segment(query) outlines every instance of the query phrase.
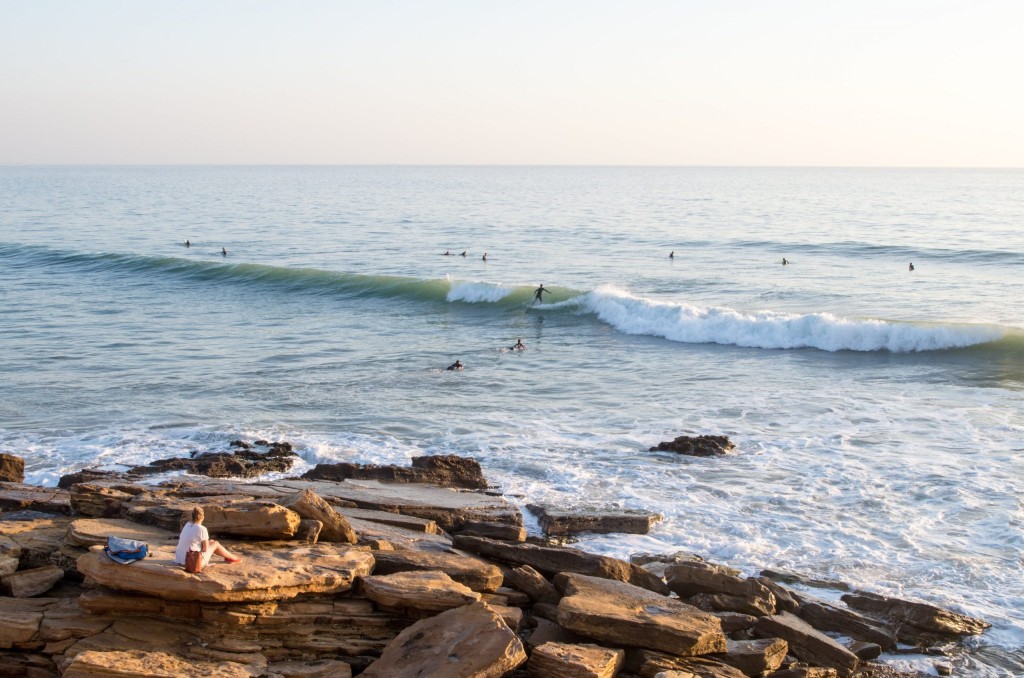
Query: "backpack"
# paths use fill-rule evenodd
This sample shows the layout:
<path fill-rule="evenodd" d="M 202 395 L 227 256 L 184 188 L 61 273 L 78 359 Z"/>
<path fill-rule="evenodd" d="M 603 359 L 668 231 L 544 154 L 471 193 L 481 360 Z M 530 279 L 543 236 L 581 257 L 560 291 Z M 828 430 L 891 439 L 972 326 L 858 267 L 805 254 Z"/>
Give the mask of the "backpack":
<path fill-rule="evenodd" d="M 104 551 L 111 559 L 120 564 L 129 564 L 135 561 L 143 559 L 148 556 L 148 545 L 142 541 L 121 538 L 113 536 L 109 536 Z"/>

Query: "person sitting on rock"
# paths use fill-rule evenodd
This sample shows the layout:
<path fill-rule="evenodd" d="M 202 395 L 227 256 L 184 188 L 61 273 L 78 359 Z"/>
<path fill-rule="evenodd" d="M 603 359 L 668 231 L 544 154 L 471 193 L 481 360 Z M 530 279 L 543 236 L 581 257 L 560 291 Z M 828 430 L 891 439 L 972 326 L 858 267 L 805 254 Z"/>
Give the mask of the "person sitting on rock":
<path fill-rule="evenodd" d="M 235 563 L 240 562 L 241 558 L 231 553 L 218 542 L 210 539 L 207 528 L 202 525 L 204 517 L 204 510 L 200 507 L 195 507 L 192 512 L 192 521 L 185 525 L 180 534 L 175 556 L 175 563 L 184 566 L 187 552 L 192 551 L 199 551 L 203 554 L 202 559 L 203 567 L 206 567 L 214 554 L 221 556 L 228 563 Z"/>

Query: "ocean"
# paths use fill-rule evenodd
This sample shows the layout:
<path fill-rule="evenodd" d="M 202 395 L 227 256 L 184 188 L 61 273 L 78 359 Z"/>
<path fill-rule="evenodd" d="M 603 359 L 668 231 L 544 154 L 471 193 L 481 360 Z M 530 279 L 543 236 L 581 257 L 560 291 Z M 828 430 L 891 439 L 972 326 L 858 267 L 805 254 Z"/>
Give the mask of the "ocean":
<path fill-rule="evenodd" d="M 53 486 L 62 474 L 86 466 L 111 467 L 225 448 L 233 438 L 290 440 L 302 457 L 298 472 L 319 462 L 406 463 L 413 455 L 451 453 L 474 457 L 515 504 L 609 505 L 658 511 L 666 517 L 648 536 L 585 535 L 580 548 L 624 558 L 635 552 L 692 552 L 750 573 L 777 567 L 953 608 L 994 624 L 956 664 L 965 676 L 1024 676 L 1024 170 L 710 168 L 384 167 L 0 167 L 0 451 L 25 457 L 28 481 Z M 737 447 L 725 458 L 685 458 L 647 448 L 682 434 L 727 434 Z M 890 656 L 894 666 L 930 670 L 932 657 Z M 541 303 L 530 303 L 539 284 L 551 290 Z M 443 369 L 459 358 L 463 372 Z M 520 338 L 527 350 L 507 351 Z"/>

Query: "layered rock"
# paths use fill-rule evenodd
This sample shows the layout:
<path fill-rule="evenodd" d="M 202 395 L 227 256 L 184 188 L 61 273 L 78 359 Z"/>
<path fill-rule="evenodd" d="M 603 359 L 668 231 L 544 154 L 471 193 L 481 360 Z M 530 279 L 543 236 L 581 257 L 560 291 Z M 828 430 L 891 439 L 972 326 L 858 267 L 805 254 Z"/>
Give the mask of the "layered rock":
<path fill-rule="evenodd" d="M 68 492 L 58 488 L 46 488 L 14 482 L 0 482 L 0 511 L 13 511 L 30 510 L 53 514 L 69 515 L 72 511 Z"/>
<path fill-rule="evenodd" d="M 633 585 L 601 578 L 568 573 L 557 575 L 555 584 L 564 593 L 558 605 L 558 623 L 567 629 L 601 641 L 659 650 L 677 655 L 696 655 L 727 651 L 726 639 L 718 619 L 689 605 Z"/>
<path fill-rule="evenodd" d="M 444 572 L 426 571 L 422 572 L 402 572 L 389 575 L 362 577 L 361 582 L 361 592 L 384 610 L 395 610 L 420 615 L 425 612 L 431 614 L 480 601 L 481 595 L 466 586 L 456 582 Z"/>
<path fill-rule="evenodd" d="M 4 453 L 0 453 L 0 482 L 24 483 L 24 471 L 25 465 L 23 459 L 14 455 Z"/>
<path fill-rule="evenodd" d="M 795 615 L 785 612 L 778 615 L 761 617 L 754 628 L 755 635 L 764 638 L 780 638 L 788 642 L 790 653 L 814 665 L 834 668 L 847 675 L 859 666 L 859 658 L 847 648 L 831 638 L 818 631 Z"/>
<path fill-rule="evenodd" d="M 270 473 L 281 473 L 289 471 L 299 455 L 294 453 L 290 444 L 285 442 L 275 443 L 259 441 L 258 447 L 264 449 L 254 449 L 253 445 L 239 441 L 233 441 L 238 449 L 233 452 L 210 452 L 199 454 L 190 458 L 172 458 L 157 460 L 145 465 L 130 468 L 128 474 L 139 476 L 176 471 L 218 478 L 251 478 Z"/>
<path fill-rule="evenodd" d="M 434 617 L 417 622 L 398 635 L 385 649 L 380 658 L 361 675 L 367 678 L 393 678 L 398 676 L 429 675 L 474 678 L 498 678 L 526 661 L 526 654 L 520 641 L 499 616 L 484 603 L 475 603 L 446 611 Z"/>
<path fill-rule="evenodd" d="M 563 508 L 530 504 L 526 507 L 537 517 L 540 525 L 546 534 L 554 536 L 566 536 L 586 532 L 609 533 L 647 534 L 655 523 L 663 519 L 661 514 L 635 509 L 601 508 Z"/>
<path fill-rule="evenodd" d="M 611 649 L 592 644 L 573 644 L 553 642 L 548 642 L 534 649 L 529 660 L 528 671 L 531 678 L 612 678 L 618 671 L 626 652 L 620 649 Z"/>
<path fill-rule="evenodd" d="M 303 518 L 320 521 L 321 528 L 317 535 L 320 540 L 353 544 L 357 542 L 357 536 L 346 518 L 340 514 L 318 495 L 310 489 L 305 489 L 295 494 L 281 499 L 277 503 L 282 506 L 293 511 Z"/>
<path fill-rule="evenodd" d="M 375 573 L 383 575 L 401 572 L 420 571 L 435 571 L 442 572 L 472 590 L 480 592 L 494 592 L 503 584 L 503 576 L 501 570 L 495 565 L 474 557 L 461 554 L 446 552 L 403 550 L 375 552 Z"/>
<path fill-rule="evenodd" d="M 941 637 L 956 637 L 979 634 L 991 626 L 987 622 L 928 604 L 909 601 L 868 593 L 843 594 L 842 600 L 852 608 L 893 620 L 899 624 L 899 636 L 915 643 L 919 636 L 930 634 Z"/>
<path fill-rule="evenodd" d="M 443 487 L 471 489 L 484 489 L 488 486 L 479 464 L 476 460 L 455 455 L 438 455 L 414 457 L 409 468 L 392 465 L 384 466 L 368 464 L 339 463 L 333 464 L 320 464 L 304 474 L 303 478 L 318 480 L 377 480 L 404 483 L 426 483 Z"/>
<path fill-rule="evenodd" d="M 182 566 L 174 563 L 174 550 L 167 547 L 152 549 L 150 557 L 129 565 L 121 565 L 108 558 L 98 546 L 77 560 L 78 570 L 95 583 L 119 590 L 134 591 L 168 600 L 215 602 L 275 601 L 310 594 L 334 594 L 350 590 L 356 577 L 370 574 L 374 564 L 374 556 L 367 552 L 343 549 L 324 544 L 298 546 L 287 550 L 263 551 L 235 549 L 243 555 L 243 562 L 233 564 L 213 563 L 198 574 L 186 573 Z"/>

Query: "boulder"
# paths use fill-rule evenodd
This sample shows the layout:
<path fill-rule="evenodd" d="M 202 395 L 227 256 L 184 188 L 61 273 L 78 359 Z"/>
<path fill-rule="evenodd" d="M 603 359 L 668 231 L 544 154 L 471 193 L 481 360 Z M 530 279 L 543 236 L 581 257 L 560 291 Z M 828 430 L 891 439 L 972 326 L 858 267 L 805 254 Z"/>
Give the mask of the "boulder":
<path fill-rule="evenodd" d="M 557 604 L 560 595 L 553 585 L 542 575 L 529 565 L 523 565 L 518 567 L 511 568 L 505 575 L 504 579 L 506 584 L 526 594 L 533 603 L 546 603 Z"/>
<path fill-rule="evenodd" d="M 844 594 L 841 599 L 850 607 L 875 615 L 883 616 L 900 624 L 899 634 L 902 641 L 905 636 L 913 643 L 922 632 L 940 637 L 953 638 L 979 634 L 990 627 L 990 624 L 982 620 L 924 603 L 920 603 L 868 593 Z"/>
<path fill-rule="evenodd" d="M 415 456 L 410 467 L 352 464 L 353 463 L 319 464 L 301 477 L 310 479 L 339 481 L 352 479 L 361 480 L 377 480 L 401 483 L 422 483 L 445 487 L 472 489 L 486 489 L 488 485 L 479 464 L 476 460 L 455 455 Z"/>
<path fill-rule="evenodd" d="M 788 643 L 784 640 L 777 638 L 768 638 L 753 640 L 727 640 L 727 653 L 714 655 L 713 659 L 737 668 L 748 676 L 755 676 L 774 671 L 780 667 L 785 659 L 788 651 Z"/>
<path fill-rule="evenodd" d="M 636 585 L 666 596 L 670 590 L 661 579 L 638 566 L 613 558 L 591 554 L 571 548 L 538 546 L 539 545 L 501 542 L 484 538 L 458 534 L 453 540 L 453 547 L 514 565 L 528 565 L 543 574 L 550 576 L 564 572 L 569 572 L 611 579 Z"/>
<path fill-rule="evenodd" d="M 856 669 L 859 663 L 857 656 L 844 646 L 815 629 L 795 615 L 785 612 L 777 615 L 761 617 L 753 628 L 755 636 L 763 638 L 781 638 L 789 643 L 789 653 L 813 665 L 835 668 L 842 673 L 849 673 Z"/>
<path fill-rule="evenodd" d="M 404 630 L 387 646 L 379 659 L 361 675 L 365 678 L 391 678 L 399 676 L 444 676 L 454 678 L 497 678 L 516 668 L 527 659 L 521 642 L 496 613 L 482 602 L 452 609 L 416 623 Z"/>
<path fill-rule="evenodd" d="M 12 482 L 0 482 L 0 511 L 12 511 L 31 510 L 51 514 L 69 515 L 72 511 L 68 491 L 57 488 L 47 488 Z"/>
<path fill-rule="evenodd" d="M 525 528 L 519 525 L 511 525 L 507 524 L 477 521 L 467 521 L 462 524 L 459 534 L 463 534 L 488 538 L 505 541 L 522 542 L 526 540 L 527 534 Z"/>
<path fill-rule="evenodd" d="M 585 643 L 586 639 L 579 635 L 560 626 L 556 622 L 543 618 L 535 618 L 531 619 L 534 625 L 533 631 L 526 639 L 526 643 L 532 650 L 546 643 L 551 642 L 573 644 Z"/>
<path fill-rule="evenodd" d="M 25 465 L 23 459 L 14 455 L 4 453 L 0 453 L 0 481 L 15 483 L 24 483 L 24 471 Z"/>
<path fill-rule="evenodd" d="M 65 541 L 70 544 L 86 548 L 97 545 L 105 545 L 108 537 L 112 536 L 146 542 L 151 545 L 177 545 L 178 533 L 154 526 L 144 525 L 128 520 L 118 519 L 84 518 L 71 521 L 67 528 Z"/>
<path fill-rule="evenodd" d="M 877 644 L 887 651 L 895 650 L 897 641 L 895 631 L 878 622 L 855 611 L 822 601 L 805 601 L 799 610 L 798 615 L 816 629 L 836 632 L 854 639 Z"/>
<path fill-rule="evenodd" d="M 534 649 L 527 664 L 530 678 L 612 678 L 617 673 L 626 652 L 620 649 L 610 649 L 591 644 L 572 644 L 553 642 L 548 642 Z"/>
<path fill-rule="evenodd" d="M 7 595 L 17 598 L 25 598 L 38 596 L 48 591 L 64 577 L 64 571 L 56 566 L 49 565 L 41 567 L 21 570 L 0 577 L 0 589 Z"/>
<path fill-rule="evenodd" d="M 457 583 L 445 573 L 434 571 L 421 571 L 419 572 L 399 572 L 394 574 L 377 576 L 366 576 L 361 579 L 361 590 L 364 596 L 378 604 L 381 609 L 407 612 L 416 616 L 425 611 L 427 617 L 437 612 L 477 602 L 481 599 L 481 594 L 475 592 L 465 585 Z"/>
<path fill-rule="evenodd" d="M 650 451 L 667 451 L 690 456 L 705 457 L 724 455 L 736 446 L 725 436 L 714 436 L 710 435 L 688 436 L 678 436 L 672 441 L 661 442 L 657 446 L 650 448 Z"/>
<path fill-rule="evenodd" d="M 595 577 L 569 573 L 556 575 L 555 584 L 564 594 L 558 605 L 557 619 L 560 626 L 587 637 L 617 645 L 626 645 L 664 651 L 677 655 L 696 655 L 726 651 L 726 639 L 717 618 L 681 602 L 626 583 Z"/>
<path fill-rule="evenodd" d="M 293 511 L 303 518 L 308 519 L 319 520 L 323 525 L 318 538 L 324 541 L 354 544 L 357 540 L 356 534 L 345 517 L 341 515 L 316 493 L 309 489 L 305 490 L 279 500 L 278 504 Z"/>
<path fill-rule="evenodd" d="M 775 613 L 774 600 L 751 596 L 734 596 L 722 594 L 701 593 L 686 599 L 688 603 L 706 611 L 727 611 L 740 613 L 753 616 L 761 616 Z"/>
<path fill-rule="evenodd" d="M 198 660 L 167 653 L 137 650 L 125 651 L 86 651 L 78 654 L 66 662 L 62 670 L 62 678 L 113 678 L 121 676 L 128 678 L 175 678 L 179 676 L 202 676 L 206 678 L 249 678 L 254 674 L 243 665 L 232 661 L 211 662 Z"/>
<path fill-rule="evenodd" d="M 666 570 L 666 580 L 670 589 L 682 598 L 690 597 L 701 593 L 722 594 L 744 598 L 759 598 L 764 601 L 760 606 L 773 611 L 775 607 L 774 595 L 764 586 L 755 580 L 740 577 L 738 571 L 725 566 L 706 562 L 684 561 L 669 566 Z"/>
<path fill-rule="evenodd" d="M 134 495 L 105 485 L 89 483 L 81 483 L 70 486 L 69 496 L 72 508 L 76 513 L 87 516 L 107 518 L 115 518 L 124 516 Z"/>
<path fill-rule="evenodd" d="M 776 610 L 781 611 L 797 613 L 801 603 L 797 594 L 793 591 L 779 584 L 775 581 L 767 577 L 760 576 L 750 578 L 763 586 L 775 596 Z"/>
<path fill-rule="evenodd" d="M 373 573 L 380 575 L 414 571 L 437 571 L 442 572 L 474 591 L 483 592 L 494 592 L 503 584 L 503 574 L 497 566 L 475 557 L 457 553 L 404 550 L 375 552 L 376 565 Z"/>
<path fill-rule="evenodd" d="M 647 534 L 655 523 L 664 517 L 660 514 L 634 509 L 602 508 L 563 508 L 530 504 L 526 508 L 537 516 L 539 523 L 545 534 L 557 536 L 571 535 L 585 532 L 602 533 L 614 533 Z"/>
<path fill-rule="evenodd" d="M 231 564 L 213 562 L 200 573 L 191 575 L 174 562 L 174 548 L 158 547 L 151 550 L 150 557 L 128 565 L 120 565 L 109 559 L 98 546 L 78 559 L 78 570 L 95 583 L 119 590 L 134 591 L 168 600 L 211 602 L 279 601 L 309 594 L 335 594 L 350 590 L 356 577 L 370 574 L 374 564 L 374 556 L 367 552 L 344 549 L 328 544 L 315 544 L 271 551 L 232 547 L 244 556 L 241 563 Z"/>
<path fill-rule="evenodd" d="M 10 519 L 8 514 L 0 523 L 0 574 L 9 574 L 17 569 L 28 569 L 50 565 L 50 555 L 61 548 L 70 518 L 62 516 L 46 515 L 42 517 L 27 519 Z"/>
<path fill-rule="evenodd" d="M 215 539 L 221 535 L 229 535 L 268 539 L 288 539 L 295 535 L 302 519 L 296 512 L 268 501 L 218 501 L 222 498 L 213 498 L 218 503 L 188 502 L 180 500 L 167 500 L 156 503 L 148 501 L 139 505 L 133 505 L 140 500 L 136 498 L 126 516 L 131 520 L 162 527 L 177 533 L 190 518 L 191 509 L 200 504 L 204 510 L 205 516 L 203 524 Z"/>
<path fill-rule="evenodd" d="M 319 536 L 324 525 L 321 521 L 312 519 L 303 519 L 300 523 L 299 527 L 296 533 L 295 538 L 299 541 L 310 544 L 316 544 L 319 540 Z"/>
<path fill-rule="evenodd" d="M 646 649 L 634 650 L 627 652 L 625 666 L 643 678 L 653 678 L 661 675 L 682 678 L 746 678 L 746 674 L 734 667 L 707 656 L 698 656 L 682 657 Z"/>

